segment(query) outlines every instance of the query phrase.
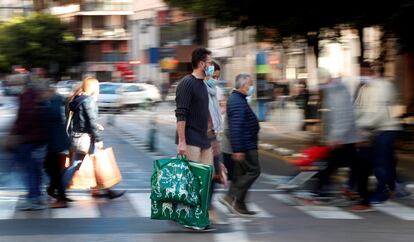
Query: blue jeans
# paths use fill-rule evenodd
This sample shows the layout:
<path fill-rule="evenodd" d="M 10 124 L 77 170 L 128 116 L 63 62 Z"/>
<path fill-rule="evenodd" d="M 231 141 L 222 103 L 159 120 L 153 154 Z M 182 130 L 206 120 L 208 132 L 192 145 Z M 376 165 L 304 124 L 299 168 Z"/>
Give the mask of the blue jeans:
<path fill-rule="evenodd" d="M 71 181 L 76 171 L 79 170 L 80 167 L 84 158 L 85 158 L 86 154 L 79 153 L 73 152 L 72 155 L 71 160 L 71 164 L 64 172 L 62 176 L 62 183 L 64 188 L 67 188 Z M 89 154 L 92 154 L 96 152 L 95 146 L 93 141 L 92 139 L 91 145 L 89 150 Z"/>
<path fill-rule="evenodd" d="M 84 154 L 77 153 L 73 153 L 71 159 L 71 164 L 64 172 L 62 176 L 62 183 L 64 188 L 68 187 L 76 171 L 79 170 L 80 166 L 81 166 L 82 162 L 86 155 Z"/>
<path fill-rule="evenodd" d="M 46 155 L 46 145 L 30 144 L 19 144 L 17 152 L 17 158 L 18 162 L 21 162 L 24 168 L 25 174 L 25 178 L 24 178 L 28 191 L 27 198 L 32 199 L 39 198 L 41 195 L 41 190 L 40 188 L 42 180 L 42 176 L 43 162 Z"/>
<path fill-rule="evenodd" d="M 394 147 L 394 142 L 397 135 L 397 131 L 381 131 L 375 138 L 373 144 L 373 165 L 374 173 L 378 181 L 376 192 L 381 193 L 387 191 L 387 187 L 390 191 L 395 190 L 396 174 L 396 161 Z"/>

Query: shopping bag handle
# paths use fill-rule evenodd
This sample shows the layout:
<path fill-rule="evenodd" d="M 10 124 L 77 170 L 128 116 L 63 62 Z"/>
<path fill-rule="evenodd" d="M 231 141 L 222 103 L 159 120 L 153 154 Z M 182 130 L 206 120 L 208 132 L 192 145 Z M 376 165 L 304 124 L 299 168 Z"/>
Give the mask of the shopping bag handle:
<path fill-rule="evenodd" d="M 177 157 L 178 159 L 187 161 L 187 156 L 183 154 L 177 154 Z"/>

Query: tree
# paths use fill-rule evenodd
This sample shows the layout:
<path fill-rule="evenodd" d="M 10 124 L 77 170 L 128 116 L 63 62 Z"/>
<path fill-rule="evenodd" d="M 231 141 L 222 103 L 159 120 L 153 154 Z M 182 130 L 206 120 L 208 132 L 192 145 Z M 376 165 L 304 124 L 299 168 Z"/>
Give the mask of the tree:
<path fill-rule="evenodd" d="M 291 37 L 306 38 L 309 44 L 314 47 L 314 51 L 317 57 L 319 33 L 322 28 L 334 28 L 340 25 L 345 25 L 349 27 L 357 29 L 362 43 L 363 39 L 362 28 L 375 25 L 384 27 L 384 31 L 393 32 L 398 31 L 402 33 L 398 35 L 404 38 L 404 34 L 411 35 L 411 30 L 407 24 L 397 25 L 392 25 L 393 15 L 399 11 L 406 4 L 412 2 L 411 0 L 377 1 L 370 0 L 360 1 L 355 0 L 341 1 L 330 4 L 325 1 L 279 1 L 275 4 L 274 2 L 265 0 L 213 0 L 209 1 L 193 0 L 164 0 L 172 6 L 179 7 L 186 11 L 193 12 L 208 17 L 213 18 L 220 23 L 240 27 L 254 26 L 259 29 L 266 28 L 275 29 L 277 33 L 275 41 L 279 42 L 285 37 Z M 363 45 L 361 44 L 361 53 L 363 53 Z M 404 15 L 401 12 L 399 16 Z"/>
<path fill-rule="evenodd" d="M 69 31 L 67 26 L 61 22 L 57 17 L 51 15 L 41 14 L 34 14 L 27 17 L 16 17 L 7 22 L 3 23 L 0 27 L 0 68 L 6 72 L 10 72 L 13 65 L 19 65 L 26 68 L 41 67 L 48 69 L 52 66 L 59 65 L 59 69 L 62 70 L 71 65 L 73 60 L 76 55 L 76 50 L 74 47 L 74 37 Z"/>

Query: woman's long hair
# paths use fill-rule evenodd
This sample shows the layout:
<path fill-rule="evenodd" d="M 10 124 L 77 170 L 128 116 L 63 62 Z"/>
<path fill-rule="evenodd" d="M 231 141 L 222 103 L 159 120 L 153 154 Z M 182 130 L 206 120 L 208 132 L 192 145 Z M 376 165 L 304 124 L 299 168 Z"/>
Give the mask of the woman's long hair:
<path fill-rule="evenodd" d="M 73 95 L 70 97 L 69 102 L 71 102 L 76 96 L 81 95 L 86 95 L 90 96 L 99 94 L 99 82 L 96 78 L 92 77 L 85 77 L 83 81 L 79 88 L 77 88 Z"/>

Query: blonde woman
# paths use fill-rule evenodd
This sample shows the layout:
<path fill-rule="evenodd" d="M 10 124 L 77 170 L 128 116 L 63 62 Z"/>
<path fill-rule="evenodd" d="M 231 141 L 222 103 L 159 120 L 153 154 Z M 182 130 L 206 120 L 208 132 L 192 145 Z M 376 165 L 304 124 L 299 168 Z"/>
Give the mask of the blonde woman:
<path fill-rule="evenodd" d="M 79 88 L 69 100 L 68 106 L 69 112 L 69 125 L 68 130 L 72 143 L 71 152 L 72 150 L 72 165 L 63 173 L 63 183 L 66 188 L 73 177 L 74 173 L 79 169 L 84 158 L 87 153 L 93 153 L 95 149 L 103 149 L 103 142 L 100 133 L 104 128 L 98 123 L 98 110 L 97 101 L 99 94 L 99 81 L 93 77 L 86 77 Z M 111 199 L 119 197 L 123 195 L 123 192 L 117 193 L 109 189 L 106 189 L 102 191 L 93 190 L 92 195 L 97 196 L 106 197 Z"/>

